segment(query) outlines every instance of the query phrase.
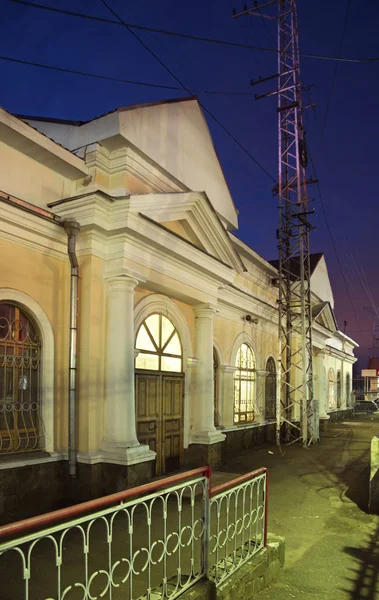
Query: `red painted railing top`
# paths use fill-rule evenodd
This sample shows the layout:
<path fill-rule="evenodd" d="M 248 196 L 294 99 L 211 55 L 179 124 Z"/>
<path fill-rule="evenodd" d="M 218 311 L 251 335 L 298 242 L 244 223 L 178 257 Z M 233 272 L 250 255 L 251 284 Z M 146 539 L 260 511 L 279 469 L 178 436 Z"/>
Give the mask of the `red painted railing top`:
<path fill-rule="evenodd" d="M 210 496 L 212 497 L 218 494 L 226 491 L 236 486 L 252 479 L 267 472 L 266 466 L 261 468 L 244 474 L 240 476 L 219 485 L 215 487 L 210 490 Z"/>
<path fill-rule="evenodd" d="M 166 477 L 165 478 L 99 498 L 88 501 L 65 508 L 47 513 L 38 516 L 8 524 L 0 527 L 0 539 L 3 538 L 21 534 L 39 527 L 50 526 L 64 520 L 75 517 L 99 509 L 103 509 L 110 506 L 130 499 L 139 496 L 161 490 L 164 488 L 177 484 L 198 476 L 204 476 L 208 478 L 209 484 L 209 496 L 213 497 L 218 494 L 226 491 L 265 473 L 267 474 L 267 469 L 263 467 L 254 471 L 249 472 L 219 485 L 213 488 L 211 486 L 211 475 L 212 471 L 210 466 L 204 466 L 192 470 Z"/>
<path fill-rule="evenodd" d="M 210 482 L 211 472 L 211 467 L 207 466 L 203 466 L 192 470 L 166 477 L 160 480 L 154 481 L 146 484 L 82 503 L 27 519 L 8 524 L 0 527 L 0 539 L 11 536 L 22 534 L 27 531 L 59 522 L 98 509 L 103 509 L 107 507 L 143 494 L 148 494 L 179 483 L 198 476 L 206 476 Z"/>

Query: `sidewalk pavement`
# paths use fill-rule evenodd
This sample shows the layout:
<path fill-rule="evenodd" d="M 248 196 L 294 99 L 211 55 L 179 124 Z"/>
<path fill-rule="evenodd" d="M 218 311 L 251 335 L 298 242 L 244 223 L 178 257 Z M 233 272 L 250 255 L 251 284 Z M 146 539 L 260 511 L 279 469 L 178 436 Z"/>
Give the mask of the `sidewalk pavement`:
<path fill-rule="evenodd" d="M 283 447 L 284 457 L 274 445 L 246 451 L 225 464 L 222 472 L 214 473 L 213 485 L 264 465 L 269 470 L 269 532 L 286 537 L 286 553 L 284 573 L 278 581 L 257 596 L 257 600 L 314 600 L 379 600 L 379 517 L 367 514 L 369 471 L 369 454 L 371 438 L 379 432 L 379 414 L 374 416 L 359 416 L 348 422 L 330 425 L 328 431 L 322 435 L 320 443 L 307 449 L 297 446 Z"/>

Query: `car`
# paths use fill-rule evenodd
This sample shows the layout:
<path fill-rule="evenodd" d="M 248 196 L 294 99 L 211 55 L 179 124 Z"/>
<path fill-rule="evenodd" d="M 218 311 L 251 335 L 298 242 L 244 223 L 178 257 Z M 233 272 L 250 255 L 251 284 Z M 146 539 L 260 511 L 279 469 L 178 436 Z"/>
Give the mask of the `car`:
<path fill-rule="evenodd" d="M 361 413 L 371 413 L 375 412 L 379 410 L 379 406 L 377 405 L 375 401 L 369 401 L 358 401 L 354 406 L 354 412 L 356 413 L 360 412 Z"/>
<path fill-rule="evenodd" d="M 377 398 L 374 400 L 373 401 L 378 407 L 379 409 L 379 398 Z"/>

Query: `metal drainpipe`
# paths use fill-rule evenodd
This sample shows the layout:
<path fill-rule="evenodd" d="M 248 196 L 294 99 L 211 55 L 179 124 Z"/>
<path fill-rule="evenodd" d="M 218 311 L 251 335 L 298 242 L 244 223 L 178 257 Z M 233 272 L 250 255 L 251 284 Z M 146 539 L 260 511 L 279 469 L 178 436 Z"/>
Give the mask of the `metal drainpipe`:
<path fill-rule="evenodd" d="M 80 230 L 80 224 L 73 220 L 65 220 L 63 224 L 68 237 L 68 254 L 71 266 L 70 316 L 70 334 L 69 357 L 69 398 L 68 423 L 69 427 L 68 438 L 69 477 L 75 478 L 77 469 L 76 465 L 77 459 L 76 452 L 76 395 L 76 377 L 77 369 L 76 365 L 77 357 L 77 326 L 78 304 L 78 290 L 79 268 L 76 252 L 76 238 Z"/>

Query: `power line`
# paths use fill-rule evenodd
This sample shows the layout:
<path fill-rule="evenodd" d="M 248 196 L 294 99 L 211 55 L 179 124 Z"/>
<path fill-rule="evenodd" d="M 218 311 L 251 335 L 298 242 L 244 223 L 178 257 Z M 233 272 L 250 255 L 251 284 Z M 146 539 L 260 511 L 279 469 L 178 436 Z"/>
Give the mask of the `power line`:
<path fill-rule="evenodd" d="M 179 84 L 185 92 L 186 91 L 190 96 L 194 95 L 191 91 L 172 71 L 140 37 L 138 34 L 133 31 L 128 24 L 123 21 L 123 20 L 105 0 L 100 0 L 101 2 L 124 26 L 155 59 Z M 199 101 L 200 106 L 246 154 L 274 183 L 276 183 L 275 179 L 268 171 L 251 153 L 222 123 L 203 103 Z"/>
<path fill-rule="evenodd" d="M 133 85 L 157 88 L 179 91 L 183 91 L 183 88 L 178 86 L 172 86 L 132 80 L 81 71 L 30 61 L 19 59 L 12 57 L 0 55 L 0 60 L 31 66 L 54 71 L 67 73 L 81 76 L 129 84 Z M 198 93 L 214 95 L 231 96 L 253 96 L 253 93 L 227 92 L 211 90 L 195 89 L 191 91 Z"/>
<path fill-rule="evenodd" d="M 316 185 L 325 222 L 328 233 L 334 250 L 341 273 L 344 283 L 347 295 L 349 299 L 353 312 L 355 320 L 357 324 L 361 331 L 362 331 L 351 296 L 348 284 L 337 248 L 329 223 L 328 219 L 320 186 L 318 180 L 317 174 L 313 160 L 313 159 L 308 147 L 308 153 L 312 166 L 314 174 L 316 180 Z"/>
<path fill-rule="evenodd" d="M 32 3 L 26 0 L 7 0 L 10 2 L 34 8 L 83 19 L 90 20 L 116 26 L 125 26 L 131 29 L 146 31 L 196 41 L 227 46 L 231 47 L 277 53 L 277 49 L 272 48 L 245 44 L 231 41 L 188 34 L 162 29 L 155 28 L 123 22 L 113 20 L 78 12 L 55 8 L 42 4 Z M 352 63 L 374 63 L 379 61 L 379 57 L 365 58 L 354 58 L 337 56 L 331 56 L 312 53 L 307 53 L 301 52 L 299 55 L 305 58 L 332 61 Z"/>
<path fill-rule="evenodd" d="M 335 83 L 338 69 L 339 65 L 339 62 L 336 62 L 334 69 L 332 81 L 328 99 L 325 114 L 322 128 L 321 133 L 321 137 L 323 136 L 325 129 L 328 115 L 330 106 L 331 99 Z M 345 13 L 343 26 L 338 50 L 338 56 L 340 56 L 342 48 L 343 42 L 345 36 L 348 19 L 350 8 L 351 0 L 347 0 L 346 10 Z"/>

